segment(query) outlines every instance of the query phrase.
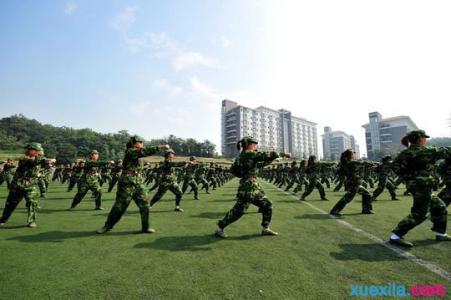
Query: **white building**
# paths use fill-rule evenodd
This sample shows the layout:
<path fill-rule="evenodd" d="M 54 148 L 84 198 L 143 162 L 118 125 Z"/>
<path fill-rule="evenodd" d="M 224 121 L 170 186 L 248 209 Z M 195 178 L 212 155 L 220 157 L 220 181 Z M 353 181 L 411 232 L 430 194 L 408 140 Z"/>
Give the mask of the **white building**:
<path fill-rule="evenodd" d="M 407 116 L 398 116 L 384 119 L 379 112 L 371 112 L 369 115 L 369 123 L 362 125 L 365 130 L 365 133 L 368 159 L 373 160 L 377 160 L 381 158 L 381 156 L 395 152 L 401 148 L 400 141 L 407 132 L 418 129 L 417 125 Z"/>
<path fill-rule="evenodd" d="M 349 135 L 342 131 L 332 131 L 331 127 L 325 127 L 323 136 L 322 134 L 323 150 L 324 160 L 338 160 L 343 152 L 347 149 L 353 149 L 356 154 L 356 158 L 360 158 L 359 146 L 356 144 L 354 136 Z"/>
<path fill-rule="evenodd" d="M 237 155 L 236 143 L 243 137 L 250 135 L 255 137 L 259 142 L 259 149 L 263 151 L 271 150 L 289 152 L 296 158 L 306 158 L 310 155 L 318 155 L 317 146 L 317 135 L 316 124 L 305 119 L 292 116 L 291 112 L 283 109 L 279 110 L 274 110 L 263 106 L 253 109 L 239 105 L 235 102 L 228 100 L 222 100 L 222 152 L 225 157 L 233 157 Z"/>

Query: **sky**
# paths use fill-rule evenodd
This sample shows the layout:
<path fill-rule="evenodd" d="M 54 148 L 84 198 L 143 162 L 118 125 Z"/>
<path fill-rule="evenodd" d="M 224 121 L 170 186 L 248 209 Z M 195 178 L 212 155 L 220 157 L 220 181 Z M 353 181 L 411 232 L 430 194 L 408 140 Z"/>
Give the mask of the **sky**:
<path fill-rule="evenodd" d="M 220 152 L 220 109 L 222 99 L 230 99 L 249 107 L 265 106 L 275 109 L 289 109 L 293 115 L 318 123 L 318 134 L 327 126 L 352 134 L 357 138 L 362 154 L 366 152 L 362 125 L 368 122 L 368 112 L 378 111 L 385 117 L 407 115 L 431 136 L 451 136 L 448 122 L 451 114 L 451 1 L 363 1 L 286 1 L 231 0 L 89 1 L 25 1 L 2 0 L 0 7 L 0 117 L 21 114 L 52 125 L 85 128 L 107 133 L 124 129 L 149 139 L 173 135 L 213 141 Z"/>

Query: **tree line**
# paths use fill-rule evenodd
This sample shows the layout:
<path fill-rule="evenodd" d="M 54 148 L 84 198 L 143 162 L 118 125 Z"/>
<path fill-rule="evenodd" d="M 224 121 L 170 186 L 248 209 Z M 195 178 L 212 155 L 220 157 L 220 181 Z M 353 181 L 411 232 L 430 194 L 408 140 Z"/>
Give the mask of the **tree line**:
<path fill-rule="evenodd" d="M 20 114 L 0 119 L 0 150 L 17 150 L 24 147 L 28 143 L 33 141 L 42 143 L 47 157 L 55 157 L 59 163 L 69 163 L 80 157 L 86 157 L 92 149 L 98 150 L 102 158 L 111 160 L 122 159 L 125 151 L 125 145 L 132 135 L 126 130 L 122 130 L 116 133 L 111 133 L 105 134 L 96 132 L 90 129 L 75 129 L 68 127 L 58 127 L 47 124 L 43 124 L 36 120 L 28 118 Z M 212 157 L 216 155 L 216 146 L 208 140 L 200 142 L 192 138 L 184 139 L 171 135 L 168 137 L 146 141 L 146 145 L 155 145 L 161 143 L 169 143 L 177 155 L 188 156 L 193 156 Z"/>

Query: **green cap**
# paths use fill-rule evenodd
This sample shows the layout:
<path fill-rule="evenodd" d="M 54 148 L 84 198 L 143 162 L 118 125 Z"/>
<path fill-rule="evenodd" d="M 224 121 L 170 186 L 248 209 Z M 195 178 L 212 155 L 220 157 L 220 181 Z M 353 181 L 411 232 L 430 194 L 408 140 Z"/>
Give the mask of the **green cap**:
<path fill-rule="evenodd" d="M 134 144 L 137 142 L 144 142 L 144 139 L 141 137 L 137 135 L 135 135 L 131 137 L 130 140 L 131 143 Z"/>
<path fill-rule="evenodd" d="M 42 151 L 43 152 L 44 150 L 41 144 L 36 142 L 32 142 L 26 145 L 26 149 L 33 149 L 38 151 Z"/>
<path fill-rule="evenodd" d="M 166 157 L 171 153 L 175 155 L 175 151 L 173 149 L 169 149 L 165 151 L 165 157 Z"/>
<path fill-rule="evenodd" d="M 427 135 L 424 130 L 414 130 L 407 133 L 407 137 L 410 139 L 415 139 L 420 137 L 429 138 L 431 137 Z"/>
<path fill-rule="evenodd" d="M 92 150 L 90 154 L 91 155 L 98 154 L 100 153 L 96 150 Z"/>
<path fill-rule="evenodd" d="M 244 137 L 240 140 L 246 144 L 252 144 L 250 143 L 258 144 L 258 142 L 255 137 L 251 136 L 246 136 Z"/>

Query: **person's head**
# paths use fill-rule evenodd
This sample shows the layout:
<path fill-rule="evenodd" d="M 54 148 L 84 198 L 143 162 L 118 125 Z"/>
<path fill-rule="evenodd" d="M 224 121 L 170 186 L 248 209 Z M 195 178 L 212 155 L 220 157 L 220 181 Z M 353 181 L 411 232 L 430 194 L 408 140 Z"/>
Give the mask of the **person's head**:
<path fill-rule="evenodd" d="M 314 155 L 310 155 L 312 156 L 309 156 L 308 162 L 311 163 L 313 163 L 317 161 L 317 157 Z"/>
<path fill-rule="evenodd" d="M 44 150 L 41 144 L 40 143 L 32 142 L 33 143 L 29 143 L 26 147 L 26 155 L 30 157 L 36 157 L 40 155 Z"/>
<path fill-rule="evenodd" d="M 192 162 L 192 164 L 196 163 L 197 160 L 195 156 L 191 156 L 189 160 L 191 164 Z"/>
<path fill-rule="evenodd" d="M 127 144 L 127 148 L 134 148 L 138 150 L 142 149 L 144 146 L 144 139 L 141 137 L 137 135 L 131 136 Z"/>
<path fill-rule="evenodd" d="M 306 159 L 304 159 L 301 161 L 301 165 L 306 166 L 307 166 L 308 162 Z"/>
<path fill-rule="evenodd" d="M 254 137 L 250 136 L 245 136 L 247 137 L 243 137 L 237 144 L 237 150 L 242 151 L 255 151 L 257 148 L 258 142 Z"/>
<path fill-rule="evenodd" d="M 424 130 L 413 130 L 415 131 L 410 131 L 407 135 L 402 138 L 401 143 L 403 146 L 408 147 L 411 145 L 419 146 L 423 146 L 426 145 L 426 139 L 430 137 L 426 134 Z"/>
<path fill-rule="evenodd" d="M 345 162 L 355 160 L 355 152 L 351 149 L 346 149 L 341 155 L 340 161 L 343 162 Z"/>
<path fill-rule="evenodd" d="M 92 150 L 89 157 L 91 161 L 92 160 L 97 161 L 99 157 L 99 152 L 96 150 Z"/>
<path fill-rule="evenodd" d="M 85 165 L 85 161 L 84 160 L 80 160 L 78 163 L 79 166 L 82 167 Z"/>
<path fill-rule="evenodd" d="M 167 149 L 169 150 L 166 150 L 165 155 L 165 159 L 169 160 L 173 160 L 173 159 L 175 155 L 175 151 L 171 149 Z"/>
<path fill-rule="evenodd" d="M 391 162 L 392 158 L 390 155 L 386 155 L 388 156 L 384 156 L 382 159 L 382 163 L 387 163 Z"/>

